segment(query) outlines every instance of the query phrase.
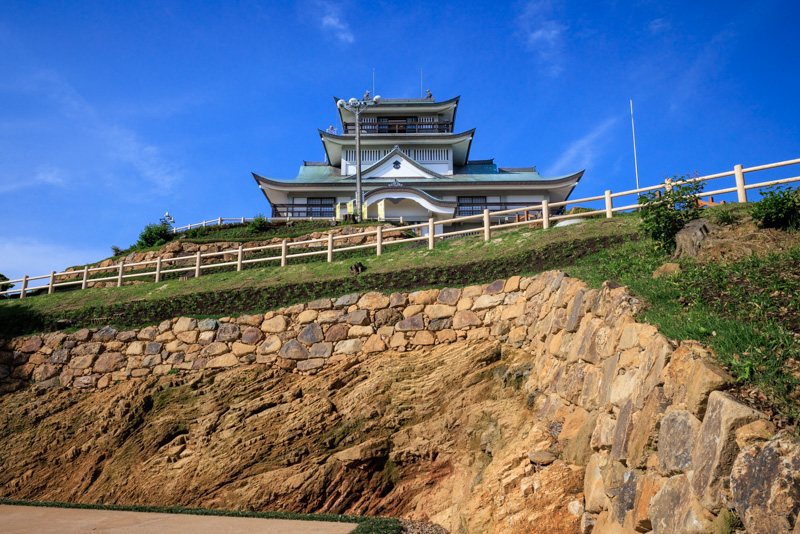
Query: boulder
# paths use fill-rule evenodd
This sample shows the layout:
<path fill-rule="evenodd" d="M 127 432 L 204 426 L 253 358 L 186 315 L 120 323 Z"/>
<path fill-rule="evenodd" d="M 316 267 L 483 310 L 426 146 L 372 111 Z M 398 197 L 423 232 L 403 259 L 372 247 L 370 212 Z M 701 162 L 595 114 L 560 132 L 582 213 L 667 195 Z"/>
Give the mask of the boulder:
<path fill-rule="evenodd" d="M 710 534 L 712 530 L 712 525 L 699 502 L 693 495 L 687 476 L 682 474 L 668 479 L 657 493 L 652 498 L 648 515 L 651 523 L 653 534 Z"/>
<path fill-rule="evenodd" d="M 713 391 L 709 398 L 707 411 L 699 430 L 693 449 L 692 461 L 694 472 L 691 483 L 694 493 L 705 507 L 713 512 L 719 510 L 722 504 L 722 490 L 728 485 L 732 464 L 739 451 L 735 438 L 735 430 L 757 419 L 765 419 L 766 415 L 743 404 L 727 394 L 719 391 Z"/>
<path fill-rule="evenodd" d="M 197 322 L 195 319 L 187 317 L 181 317 L 176 322 L 173 327 L 173 333 L 177 334 L 191 330 L 196 329 Z"/>
<path fill-rule="evenodd" d="M 289 325 L 289 321 L 285 316 L 281 315 L 276 316 L 265 320 L 261 325 L 261 330 L 266 333 L 281 333 L 286 331 Z"/>
<path fill-rule="evenodd" d="M 692 460 L 693 448 L 701 422 L 686 410 L 674 410 L 669 412 L 662 418 L 658 441 L 659 472 L 666 477 L 690 471 L 692 467 Z"/>
<path fill-rule="evenodd" d="M 282 346 L 279 353 L 282 358 L 293 360 L 303 360 L 309 358 L 309 353 L 306 347 L 304 346 L 296 340 L 292 339 Z"/>
<path fill-rule="evenodd" d="M 394 326 L 395 324 L 403 319 L 402 313 L 396 309 L 392 308 L 378 310 L 375 314 L 373 323 L 377 329 L 383 326 Z"/>
<path fill-rule="evenodd" d="M 118 333 L 118 331 L 111 326 L 107 326 L 102 328 L 95 333 L 92 338 L 94 342 L 95 341 L 104 343 L 115 340 Z"/>
<path fill-rule="evenodd" d="M 376 292 L 370 292 L 362 295 L 357 304 L 360 309 L 365 310 L 376 310 L 386 308 L 390 305 L 390 299 L 386 295 Z"/>
<path fill-rule="evenodd" d="M 216 336 L 217 341 L 227 342 L 233 341 L 238 339 L 240 335 L 240 329 L 238 325 L 234 323 L 224 323 L 217 329 Z"/>
<path fill-rule="evenodd" d="M 694 361 L 688 379 L 686 393 L 686 406 L 689 411 L 699 419 L 703 418 L 711 392 L 726 389 L 734 382 L 733 377 L 723 369 L 717 365 L 705 360 L 699 359 Z"/>
<path fill-rule="evenodd" d="M 417 314 L 410 317 L 399 322 L 395 326 L 396 330 L 400 332 L 409 331 L 414 331 L 423 330 L 425 326 L 424 322 L 424 318 L 422 314 Z"/>
<path fill-rule="evenodd" d="M 127 362 L 127 358 L 122 354 L 118 352 L 107 352 L 100 355 L 95 362 L 93 368 L 96 373 L 104 374 L 116 371 L 123 368 Z"/>
<path fill-rule="evenodd" d="M 307 325 L 297 336 L 297 340 L 306 345 L 311 345 L 323 341 L 324 337 L 322 329 L 319 324 L 314 322 Z"/>
<path fill-rule="evenodd" d="M 369 311 L 362 309 L 356 310 L 347 314 L 345 321 L 347 324 L 354 325 L 358 325 L 365 326 L 370 324 L 370 320 Z"/>
<path fill-rule="evenodd" d="M 207 318 L 199 321 L 198 325 L 198 329 L 200 332 L 213 331 L 217 329 L 220 325 L 219 321 L 213 319 Z"/>
<path fill-rule="evenodd" d="M 453 306 L 457 304 L 461 296 L 461 290 L 456 288 L 445 288 L 438 293 L 437 302 L 444 305 Z"/>
<path fill-rule="evenodd" d="M 595 453 L 589 459 L 586 469 L 584 479 L 584 488 L 585 510 L 592 513 L 599 513 L 609 508 L 611 503 L 606 493 L 603 478 L 603 470 L 606 466 L 608 462 L 608 453 Z"/>
<path fill-rule="evenodd" d="M 345 324 L 337 324 L 328 328 L 327 332 L 325 334 L 325 341 L 332 342 L 337 342 L 346 339 L 349 331 L 349 326 Z"/>
<path fill-rule="evenodd" d="M 651 450 L 655 450 L 663 415 L 670 404 L 663 391 L 663 387 L 656 387 L 647 398 L 642 409 L 637 414 L 631 431 L 631 435 L 628 446 L 628 459 L 627 464 L 629 468 L 644 468 Z"/>
<path fill-rule="evenodd" d="M 746 529 L 749 534 L 796 534 L 800 528 L 800 439 L 785 431 L 766 442 L 751 445 L 740 452 L 733 465 L 730 482 L 733 504 Z"/>
<path fill-rule="evenodd" d="M 468 310 L 462 310 L 455 313 L 453 319 L 453 328 L 456 330 L 464 329 L 473 326 L 479 326 L 483 323 L 477 316 L 476 314 Z"/>
<path fill-rule="evenodd" d="M 338 342 L 335 346 L 334 352 L 338 353 L 345 354 L 352 354 L 360 352 L 362 348 L 363 343 L 361 339 L 349 339 Z"/>

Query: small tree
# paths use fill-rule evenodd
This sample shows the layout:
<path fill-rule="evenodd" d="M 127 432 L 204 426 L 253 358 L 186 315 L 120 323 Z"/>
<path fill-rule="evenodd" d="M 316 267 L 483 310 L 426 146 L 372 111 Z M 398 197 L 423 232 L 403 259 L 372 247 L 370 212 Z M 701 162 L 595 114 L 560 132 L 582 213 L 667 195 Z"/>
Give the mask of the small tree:
<path fill-rule="evenodd" d="M 681 177 L 676 176 L 671 179 L 667 179 L 667 188 L 661 197 L 655 191 L 643 194 L 639 199 L 639 203 L 642 207 L 640 211 L 642 229 L 661 247 L 670 252 L 675 248 L 675 236 L 688 222 L 700 217 L 701 209 L 696 202 L 705 184 L 698 182 L 686 182 L 691 176 Z"/>
<path fill-rule="evenodd" d="M 6 275 L 0 274 L 0 293 L 9 289 L 14 285 L 9 283 L 7 284 L 1 283 L 9 280 L 10 279 L 5 276 Z"/>
<path fill-rule="evenodd" d="M 254 218 L 247 226 L 247 231 L 250 233 L 259 233 L 264 232 L 268 230 L 270 226 L 269 222 L 263 214 L 259 213 Z"/>
<path fill-rule="evenodd" d="M 754 204 L 751 211 L 753 219 L 759 222 L 762 227 L 794 231 L 800 229 L 800 189 L 770 187 L 760 193 L 762 197 L 761 201 Z"/>
<path fill-rule="evenodd" d="M 148 248 L 154 246 L 160 239 L 164 242 L 170 241 L 172 237 L 172 231 L 170 225 L 165 223 L 151 223 L 146 226 L 140 234 L 137 244 L 137 248 Z"/>

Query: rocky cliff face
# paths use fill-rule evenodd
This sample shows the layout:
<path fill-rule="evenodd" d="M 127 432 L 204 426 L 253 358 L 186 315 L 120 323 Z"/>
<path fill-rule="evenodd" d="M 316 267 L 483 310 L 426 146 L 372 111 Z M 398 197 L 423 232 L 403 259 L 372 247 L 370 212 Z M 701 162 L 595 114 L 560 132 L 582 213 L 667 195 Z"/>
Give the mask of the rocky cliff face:
<path fill-rule="evenodd" d="M 133 332 L 110 332 L 109 329 L 11 341 L 0 347 L 5 383 L 17 390 L 0 397 L 0 496 L 55 500 L 348 513 L 429 519 L 459 533 L 520 533 L 725 532 L 735 509 L 748 532 L 796 533 L 800 511 L 800 445 L 775 430 L 763 415 L 725 392 L 731 377 L 712 364 L 703 346 L 687 342 L 677 348 L 650 326 L 638 323 L 631 317 L 638 304 L 625 289 L 607 284 L 597 291 L 557 271 L 462 289 L 381 296 L 374 293 L 272 311 L 268 317 L 247 316 L 204 330 L 188 318 Z M 211 331 L 206 347 L 218 344 L 226 365 L 209 366 L 198 337 Z M 58 352 L 64 383 L 37 373 Z M 358 350 L 336 350 L 333 342 L 321 341 L 334 327 Z M 314 343 L 332 343 L 320 365 L 300 366 L 312 360 Z M 151 367 L 144 365 L 148 344 L 160 345 Z M 116 351 L 115 370 L 107 369 L 110 350 Z M 163 353 L 161 343 L 184 351 Z"/>

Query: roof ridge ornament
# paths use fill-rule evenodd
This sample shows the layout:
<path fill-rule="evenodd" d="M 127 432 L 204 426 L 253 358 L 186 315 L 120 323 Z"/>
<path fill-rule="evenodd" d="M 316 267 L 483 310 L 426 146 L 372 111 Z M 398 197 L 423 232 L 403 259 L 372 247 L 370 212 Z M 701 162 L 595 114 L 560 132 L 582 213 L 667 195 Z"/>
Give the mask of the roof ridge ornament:
<path fill-rule="evenodd" d="M 395 178 L 392 183 L 389 184 L 389 187 L 402 187 L 402 184 Z"/>

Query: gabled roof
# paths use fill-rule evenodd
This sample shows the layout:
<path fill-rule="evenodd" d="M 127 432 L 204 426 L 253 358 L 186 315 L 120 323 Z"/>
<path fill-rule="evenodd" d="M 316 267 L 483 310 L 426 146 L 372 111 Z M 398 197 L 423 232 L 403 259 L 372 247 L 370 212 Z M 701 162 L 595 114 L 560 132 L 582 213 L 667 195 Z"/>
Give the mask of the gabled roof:
<path fill-rule="evenodd" d="M 366 109 L 373 110 L 366 113 L 371 114 L 383 108 L 389 112 L 393 109 L 398 109 L 411 112 L 417 109 L 424 112 L 430 112 L 443 111 L 447 109 L 453 108 L 453 114 L 452 121 L 455 123 L 456 114 L 458 103 L 460 99 L 460 95 L 451 99 L 440 102 L 430 99 L 381 99 L 381 103 Z M 340 123 L 344 125 L 344 119 L 342 113 L 342 109 L 337 106 L 337 110 L 339 114 Z M 334 96 L 334 102 L 337 103 L 341 99 Z"/>
<path fill-rule="evenodd" d="M 422 173 L 436 179 L 444 178 L 444 176 L 429 169 L 424 167 L 408 156 L 395 144 L 395 148 L 367 169 L 361 171 L 362 179 L 370 179 L 369 174 L 383 165 L 391 159 L 398 158 L 402 159 L 409 163 L 412 167 L 418 170 Z M 354 180 L 356 179 L 356 175 L 352 174 L 344 178 Z"/>

